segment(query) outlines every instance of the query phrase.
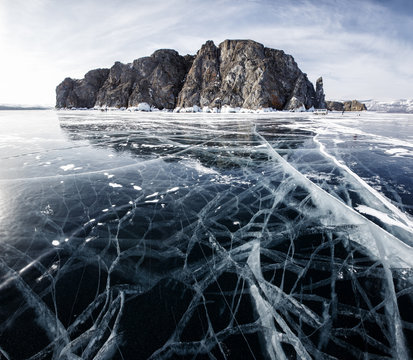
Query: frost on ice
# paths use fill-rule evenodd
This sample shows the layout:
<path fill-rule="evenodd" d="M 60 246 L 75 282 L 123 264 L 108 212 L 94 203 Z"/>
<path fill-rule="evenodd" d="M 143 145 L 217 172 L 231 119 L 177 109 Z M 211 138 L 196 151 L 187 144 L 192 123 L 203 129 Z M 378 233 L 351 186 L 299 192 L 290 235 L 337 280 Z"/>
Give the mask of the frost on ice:
<path fill-rule="evenodd" d="M 17 201 L 27 198 L 26 207 L 2 234 L 0 269 L 2 278 L 0 286 L 0 350 L 5 358 L 58 359 L 238 359 L 242 358 L 259 359 L 407 358 L 411 355 L 413 339 L 412 299 L 413 253 L 409 243 L 410 225 L 402 215 L 379 199 L 344 168 L 321 152 L 311 131 L 294 128 L 289 123 L 253 117 L 243 121 L 218 119 L 200 122 L 171 119 L 112 122 L 97 115 L 87 122 L 61 115 L 61 128 L 74 141 L 89 139 L 92 151 L 129 155 L 133 161 L 96 170 L 67 175 L 63 184 L 54 177 L 39 180 L 3 182 L 3 189 L 14 193 Z M 385 225 L 367 219 L 362 213 L 385 216 Z M 54 212 L 41 212 L 49 203 Z"/>

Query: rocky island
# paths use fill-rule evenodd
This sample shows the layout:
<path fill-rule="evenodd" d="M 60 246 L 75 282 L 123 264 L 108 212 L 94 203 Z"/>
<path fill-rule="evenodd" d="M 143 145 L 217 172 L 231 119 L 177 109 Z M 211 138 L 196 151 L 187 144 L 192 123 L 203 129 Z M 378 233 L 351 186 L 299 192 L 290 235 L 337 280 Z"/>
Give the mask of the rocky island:
<path fill-rule="evenodd" d="M 155 51 L 151 56 L 139 58 L 128 64 L 117 62 L 109 69 L 97 69 L 87 72 L 82 80 L 67 78 L 56 87 L 56 108 L 119 108 L 164 109 L 178 111 L 188 109 L 211 109 L 224 107 L 243 108 L 252 110 L 270 108 L 278 110 L 289 110 L 317 108 L 326 108 L 322 77 L 318 79 L 315 88 L 298 66 L 293 57 L 280 50 L 268 48 L 252 40 L 226 40 L 217 46 L 211 41 L 207 41 L 195 55 L 182 56 L 175 50 L 163 49 Z"/>

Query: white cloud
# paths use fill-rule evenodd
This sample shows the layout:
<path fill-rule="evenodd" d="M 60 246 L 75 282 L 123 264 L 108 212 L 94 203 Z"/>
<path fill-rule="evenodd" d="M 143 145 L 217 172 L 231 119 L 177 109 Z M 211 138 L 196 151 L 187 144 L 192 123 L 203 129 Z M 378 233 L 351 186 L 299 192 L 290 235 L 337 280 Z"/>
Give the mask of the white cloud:
<path fill-rule="evenodd" d="M 175 48 L 182 54 L 195 53 L 206 40 L 211 39 L 218 43 L 227 38 L 251 38 L 267 46 L 282 49 L 294 56 L 299 66 L 314 81 L 319 75 L 323 75 L 328 98 L 388 98 L 411 97 L 413 93 L 413 82 L 410 63 L 413 53 L 413 44 L 410 33 L 413 29 L 413 20 L 402 9 L 403 0 L 398 0 L 396 11 L 389 11 L 389 6 L 377 1 L 293 1 L 234 1 L 216 0 L 207 2 L 183 0 L 161 1 L 53 0 L 3 0 L 0 4 L 0 39 L 3 55 L 0 59 L 0 75 L 2 82 L 0 89 L 0 102 L 54 103 L 54 87 L 67 76 L 80 77 L 90 69 L 98 67 L 109 67 L 117 60 L 129 62 L 138 57 L 149 55 L 158 48 Z"/>

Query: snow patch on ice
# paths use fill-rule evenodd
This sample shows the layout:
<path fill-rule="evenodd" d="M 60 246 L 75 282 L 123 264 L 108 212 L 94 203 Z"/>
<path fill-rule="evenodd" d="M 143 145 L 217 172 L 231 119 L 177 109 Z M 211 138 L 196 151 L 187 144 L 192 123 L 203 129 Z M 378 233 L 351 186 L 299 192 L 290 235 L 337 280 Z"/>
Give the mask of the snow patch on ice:
<path fill-rule="evenodd" d="M 301 107 L 294 109 L 294 112 L 306 112 L 306 109 L 304 105 L 301 106 Z"/>
<path fill-rule="evenodd" d="M 204 166 L 198 161 L 189 161 L 191 162 L 186 162 L 185 165 L 186 166 L 189 168 L 191 168 L 195 169 L 198 173 L 203 174 L 218 174 L 218 172 L 210 168 Z"/>
<path fill-rule="evenodd" d="M 72 170 L 76 167 L 75 166 L 74 164 L 67 164 L 69 165 L 60 166 L 60 167 L 63 171 L 67 171 Z"/>
<path fill-rule="evenodd" d="M 221 109 L 221 113 L 239 113 L 241 109 L 240 107 L 232 107 L 228 105 L 224 105 Z"/>
<path fill-rule="evenodd" d="M 151 108 L 149 104 L 144 102 L 145 103 L 139 103 L 136 109 L 139 111 L 151 111 Z"/>
<path fill-rule="evenodd" d="M 387 214 L 376 209 L 374 209 L 364 205 L 358 205 L 358 206 L 354 208 L 359 211 L 361 213 L 375 217 L 384 223 L 389 224 L 387 225 L 397 226 L 403 228 L 408 231 L 413 231 L 410 227 L 395 219 L 394 219 Z"/>
<path fill-rule="evenodd" d="M 410 151 L 404 148 L 393 148 L 385 151 L 387 154 L 397 157 L 405 156 L 412 157 L 413 155 L 413 151 Z"/>
<path fill-rule="evenodd" d="M 179 190 L 179 187 L 174 187 L 172 188 L 167 190 L 166 193 L 170 193 L 175 192 Z"/>
<path fill-rule="evenodd" d="M 146 200 L 145 203 L 155 203 L 159 202 L 159 199 L 156 199 L 152 200 Z"/>

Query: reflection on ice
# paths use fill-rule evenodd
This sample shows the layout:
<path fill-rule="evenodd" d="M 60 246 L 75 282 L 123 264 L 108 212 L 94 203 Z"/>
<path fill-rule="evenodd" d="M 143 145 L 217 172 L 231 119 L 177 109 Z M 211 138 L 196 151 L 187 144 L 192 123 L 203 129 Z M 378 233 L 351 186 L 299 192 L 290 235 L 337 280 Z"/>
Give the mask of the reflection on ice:
<path fill-rule="evenodd" d="M 345 137 L 329 138 L 322 135 L 324 124 L 308 115 L 284 114 L 234 116 L 159 114 L 100 114 L 88 112 L 68 112 L 59 115 L 60 125 L 69 140 L 65 145 L 42 154 L 59 175 L 63 166 L 83 167 L 78 172 L 68 171 L 61 177 L 30 168 L 26 181 L 21 171 L 15 179 L 9 173 L 1 180 L 2 192 L 13 195 L 17 205 L 1 216 L 0 351 L 7 359 L 109 359 L 240 359 L 409 358 L 412 354 L 413 333 L 412 300 L 413 254 L 411 247 L 412 226 L 407 198 L 395 198 L 371 189 L 370 163 L 364 160 L 365 148 L 346 151 L 352 140 Z M 394 178 L 378 172 L 390 189 L 397 175 L 393 170 Z M 334 129 L 334 119 L 329 125 L 330 137 Z M 404 182 L 406 189 L 413 184 Z"/>

